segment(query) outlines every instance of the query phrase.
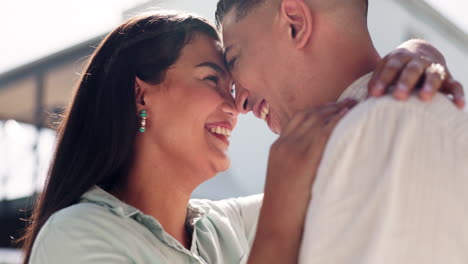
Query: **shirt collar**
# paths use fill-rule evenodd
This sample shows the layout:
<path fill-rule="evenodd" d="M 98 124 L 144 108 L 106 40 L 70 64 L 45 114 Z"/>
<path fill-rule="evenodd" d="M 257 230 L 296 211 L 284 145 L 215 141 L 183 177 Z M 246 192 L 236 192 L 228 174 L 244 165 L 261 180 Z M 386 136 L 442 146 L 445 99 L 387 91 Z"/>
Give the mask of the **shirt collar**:
<path fill-rule="evenodd" d="M 109 208 L 110 211 L 117 215 L 126 217 L 130 217 L 141 212 L 138 209 L 127 204 L 120 200 L 116 197 L 111 194 L 98 186 L 95 186 L 81 196 L 80 202 L 86 202 L 93 203 Z"/>
<path fill-rule="evenodd" d="M 186 221 L 187 225 L 191 227 L 193 229 L 195 225 L 199 220 L 204 218 L 205 217 L 206 217 L 209 212 L 210 208 L 201 204 L 198 204 L 192 200 L 191 202 L 190 200 L 187 210 L 187 216 Z"/>
<path fill-rule="evenodd" d="M 352 83 L 341 95 L 338 100 L 338 102 L 339 102 L 345 99 L 350 98 L 354 99 L 360 102 L 366 99 L 368 95 L 368 89 L 367 87 L 373 73 L 371 72 L 361 77 Z"/>
<path fill-rule="evenodd" d="M 142 214 L 142 212 L 136 208 L 130 205 L 125 203 L 103 189 L 98 186 L 95 186 L 81 196 L 80 202 L 86 202 L 93 203 L 109 208 L 110 211 L 119 216 L 127 217 L 131 217 L 137 214 Z M 187 224 L 193 227 L 195 223 L 199 220 L 203 218 L 207 215 L 209 211 L 209 207 L 203 205 L 195 202 L 190 201 L 187 210 Z"/>

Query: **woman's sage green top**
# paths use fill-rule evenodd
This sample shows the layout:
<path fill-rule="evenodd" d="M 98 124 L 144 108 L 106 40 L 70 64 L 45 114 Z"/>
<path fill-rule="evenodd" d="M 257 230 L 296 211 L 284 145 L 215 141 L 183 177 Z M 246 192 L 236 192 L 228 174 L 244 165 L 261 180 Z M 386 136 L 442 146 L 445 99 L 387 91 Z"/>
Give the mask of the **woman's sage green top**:
<path fill-rule="evenodd" d="M 187 226 L 193 233 L 192 244 L 190 250 L 185 248 L 165 231 L 156 219 L 121 201 L 99 187 L 94 187 L 83 195 L 79 203 L 61 210 L 52 215 L 40 231 L 33 246 L 30 263 L 39 264 L 70 264 L 79 263 L 88 264 L 117 263 L 207 263 L 211 264 L 234 263 L 246 263 L 251 246 L 254 238 L 258 216 L 263 195 L 217 201 L 201 200 L 191 200 L 187 210 Z"/>

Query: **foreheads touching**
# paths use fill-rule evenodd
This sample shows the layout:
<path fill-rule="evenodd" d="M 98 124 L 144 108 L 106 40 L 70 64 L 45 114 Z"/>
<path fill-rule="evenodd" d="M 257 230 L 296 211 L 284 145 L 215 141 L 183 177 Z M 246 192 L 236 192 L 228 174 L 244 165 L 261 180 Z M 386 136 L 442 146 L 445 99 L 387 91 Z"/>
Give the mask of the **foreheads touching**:
<path fill-rule="evenodd" d="M 215 16 L 218 29 L 222 32 L 223 39 L 225 63 L 231 73 L 236 85 L 236 102 L 239 112 L 244 113 L 252 110 L 256 116 L 261 117 L 261 106 L 267 102 L 271 107 L 270 113 L 266 119 L 272 130 L 285 120 L 296 110 L 307 103 L 302 93 L 315 76 L 321 76 L 321 71 L 328 71 L 328 67 L 322 67 L 324 62 L 331 66 L 330 57 L 336 58 L 336 48 L 343 43 L 343 39 L 367 39 L 367 18 L 368 0 L 219 0 Z"/>

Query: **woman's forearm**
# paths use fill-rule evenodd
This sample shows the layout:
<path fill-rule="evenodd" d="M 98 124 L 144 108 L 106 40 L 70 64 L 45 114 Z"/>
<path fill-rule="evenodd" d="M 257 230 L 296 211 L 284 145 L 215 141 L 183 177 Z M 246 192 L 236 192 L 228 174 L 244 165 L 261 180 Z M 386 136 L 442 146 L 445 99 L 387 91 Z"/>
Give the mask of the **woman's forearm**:
<path fill-rule="evenodd" d="M 297 263 L 298 259 L 300 244 L 300 240 L 292 241 L 288 238 L 282 238 L 278 236 L 261 235 L 257 236 L 252 249 L 248 262 L 250 264 L 263 264 L 286 263 Z"/>
<path fill-rule="evenodd" d="M 328 139 L 336 125 L 352 107 L 356 106 L 356 101 L 350 99 L 334 104 L 330 104 L 297 112 L 283 129 L 283 133 L 273 144 L 270 150 L 263 202 L 259 218 L 256 235 L 249 259 L 249 264 L 276 263 L 297 263 L 307 209 L 311 200 L 313 183 Z"/>
<path fill-rule="evenodd" d="M 303 197 L 293 205 L 287 206 L 292 201 L 279 201 L 280 197 L 276 196 L 269 200 L 266 196 L 261 211 L 257 231 L 250 255 L 248 264 L 279 263 L 297 263 L 302 237 L 305 215 L 310 196 L 308 195 Z M 280 204 L 285 206 L 278 206 Z"/>

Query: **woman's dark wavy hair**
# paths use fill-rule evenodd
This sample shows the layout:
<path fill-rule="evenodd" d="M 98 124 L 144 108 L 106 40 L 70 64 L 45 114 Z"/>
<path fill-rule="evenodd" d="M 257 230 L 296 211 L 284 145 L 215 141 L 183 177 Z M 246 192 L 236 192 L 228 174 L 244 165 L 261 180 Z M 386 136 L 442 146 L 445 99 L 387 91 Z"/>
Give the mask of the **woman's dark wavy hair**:
<path fill-rule="evenodd" d="M 127 174 L 132 160 L 135 137 L 138 130 L 138 121 L 134 86 L 136 76 L 148 83 L 157 84 L 163 81 L 167 69 L 177 61 L 184 46 L 189 43 L 195 34 L 205 34 L 219 41 L 219 35 L 215 28 L 203 18 L 177 12 L 168 12 L 156 11 L 133 17 L 125 22 L 105 37 L 93 54 L 83 72 L 72 100 L 58 129 L 58 140 L 53 159 L 44 188 L 38 199 L 23 236 L 19 240 L 25 253 L 24 264 L 29 262 L 32 246 L 41 228 L 52 214 L 79 201 L 81 195 L 95 185 L 110 191 Z"/>

